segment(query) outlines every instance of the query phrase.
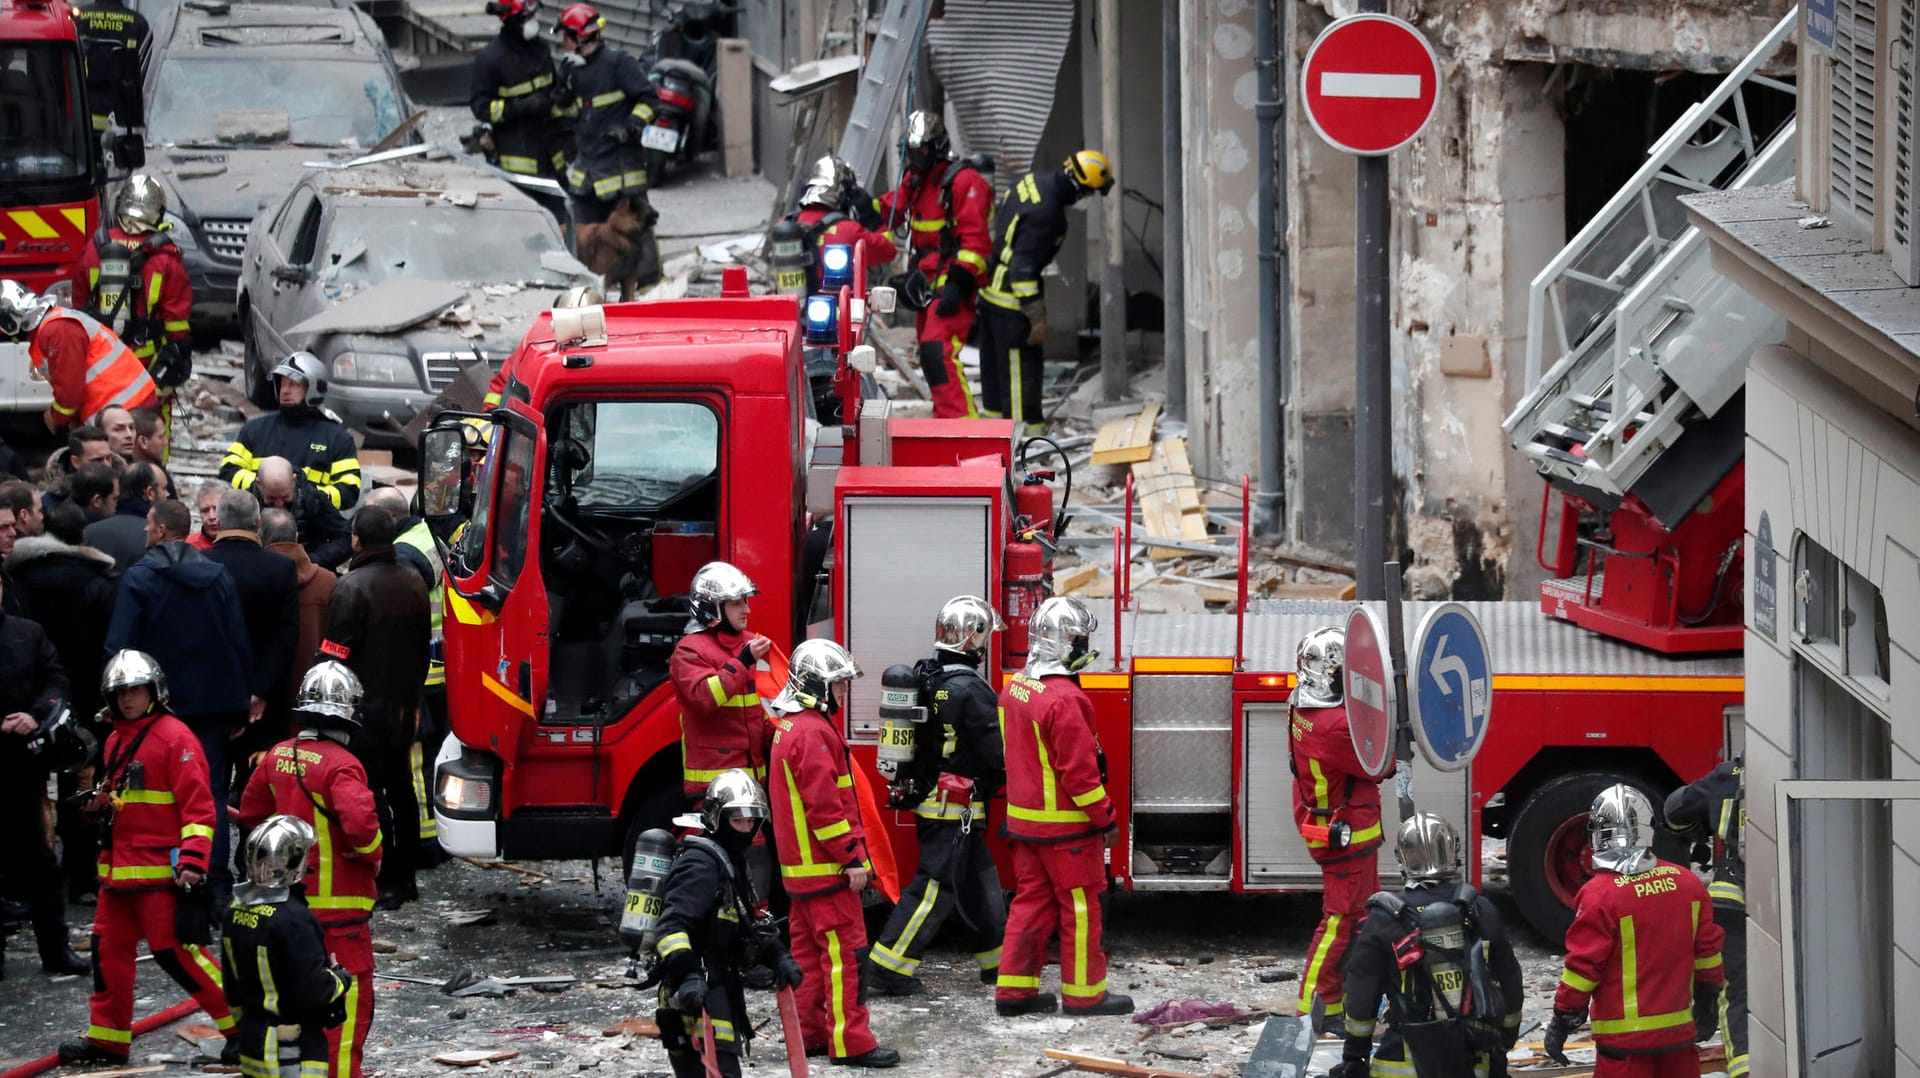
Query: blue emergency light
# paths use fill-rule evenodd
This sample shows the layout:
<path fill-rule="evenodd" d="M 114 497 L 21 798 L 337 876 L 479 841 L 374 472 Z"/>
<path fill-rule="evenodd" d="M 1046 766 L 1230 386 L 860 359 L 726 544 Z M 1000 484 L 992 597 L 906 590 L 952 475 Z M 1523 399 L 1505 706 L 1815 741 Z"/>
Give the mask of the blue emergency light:
<path fill-rule="evenodd" d="M 812 345 L 836 345 L 839 340 L 838 309 L 838 296 L 813 295 L 804 302 L 802 319 L 805 343 Z"/>
<path fill-rule="evenodd" d="M 835 292 L 844 287 L 850 287 L 853 283 L 854 260 L 852 247 L 845 245 L 825 246 L 821 252 L 821 290 Z"/>

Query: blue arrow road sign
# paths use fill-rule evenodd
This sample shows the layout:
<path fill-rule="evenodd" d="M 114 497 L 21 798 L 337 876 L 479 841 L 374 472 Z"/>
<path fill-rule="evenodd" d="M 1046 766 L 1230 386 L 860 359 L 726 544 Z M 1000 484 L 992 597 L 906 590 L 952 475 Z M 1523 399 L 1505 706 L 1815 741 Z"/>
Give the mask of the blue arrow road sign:
<path fill-rule="evenodd" d="M 1425 613 L 1413 640 L 1412 689 L 1409 693 L 1413 734 L 1422 753 L 1435 768 L 1449 772 L 1464 769 L 1479 750 L 1489 726 L 1492 672 L 1486 641 L 1477 619 L 1459 603 L 1444 603 Z"/>

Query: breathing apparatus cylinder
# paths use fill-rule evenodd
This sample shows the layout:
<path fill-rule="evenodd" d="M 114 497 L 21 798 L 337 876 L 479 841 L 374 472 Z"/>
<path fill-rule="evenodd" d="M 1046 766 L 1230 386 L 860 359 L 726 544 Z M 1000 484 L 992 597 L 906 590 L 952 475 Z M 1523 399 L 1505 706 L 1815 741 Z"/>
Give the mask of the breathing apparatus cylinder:
<path fill-rule="evenodd" d="M 785 219 L 773 225 L 770 231 L 771 251 L 770 261 L 774 272 L 777 293 L 804 297 L 808 291 L 808 271 L 811 259 L 807 247 L 805 227 L 794 221 Z"/>
<path fill-rule="evenodd" d="M 1447 1009 L 1456 1014 L 1463 1012 L 1466 997 L 1467 971 L 1461 962 L 1465 958 L 1466 940 L 1465 927 L 1459 907 L 1451 901 L 1434 901 L 1419 909 L 1420 934 L 1423 943 L 1424 961 L 1432 978 L 1436 993 L 1444 997 Z M 1436 1000 L 1435 1011 L 1441 1009 Z"/>
<path fill-rule="evenodd" d="M 920 698 L 920 683 L 913 666 L 895 663 L 882 673 L 879 712 L 881 724 L 876 759 L 876 770 L 892 783 L 908 775 L 914 758 L 919 726 L 927 720 L 927 711 Z"/>
<path fill-rule="evenodd" d="M 667 830 L 655 828 L 644 831 L 637 838 L 627 884 L 626 900 L 619 926 L 619 937 L 635 957 L 650 953 L 657 940 L 657 927 L 664 908 L 665 885 L 676 847 L 675 837 Z"/>

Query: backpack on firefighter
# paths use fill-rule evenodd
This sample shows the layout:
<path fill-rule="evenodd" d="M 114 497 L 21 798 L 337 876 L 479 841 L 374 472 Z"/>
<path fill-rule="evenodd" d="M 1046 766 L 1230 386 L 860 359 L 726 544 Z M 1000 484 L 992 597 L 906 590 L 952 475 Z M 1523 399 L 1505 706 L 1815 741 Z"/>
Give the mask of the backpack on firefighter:
<path fill-rule="evenodd" d="M 882 673 L 880 710 L 881 728 L 876 767 L 889 780 L 888 807 L 911 811 L 933 792 L 941 770 L 945 747 L 945 734 L 937 718 L 935 680 L 945 667 L 937 659 L 923 658 L 911 665 L 895 664 Z"/>
<path fill-rule="evenodd" d="M 98 281 L 93 290 L 93 315 L 116 334 L 126 346 L 138 353 L 147 345 L 153 348 L 147 371 L 159 388 L 172 390 L 187 381 L 192 371 L 191 354 L 187 349 L 171 347 L 164 338 L 160 320 L 149 308 L 144 293 L 145 265 L 152 252 L 149 243 L 172 243 L 157 233 L 148 240 L 121 240 L 108 236 L 95 242 L 99 261 Z"/>
<path fill-rule="evenodd" d="M 1443 893 L 1417 908 L 1395 892 L 1380 891 L 1368 899 L 1367 907 L 1385 912 L 1402 932 L 1392 941 L 1393 956 L 1402 976 L 1389 982 L 1387 1001 L 1389 1021 L 1402 1038 L 1406 1055 L 1419 1078 L 1446 1078 L 1475 1072 L 1475 1060 L 1485 1053 L 1504 1060 L 1504 1041 L 1498 1022 L 1506 1010 L 1499 985 L 1490 972 L 1486 945 L 1476 913 L 1478 894 L 1470 885 L 1458 884 L 1450 896 Z"/>

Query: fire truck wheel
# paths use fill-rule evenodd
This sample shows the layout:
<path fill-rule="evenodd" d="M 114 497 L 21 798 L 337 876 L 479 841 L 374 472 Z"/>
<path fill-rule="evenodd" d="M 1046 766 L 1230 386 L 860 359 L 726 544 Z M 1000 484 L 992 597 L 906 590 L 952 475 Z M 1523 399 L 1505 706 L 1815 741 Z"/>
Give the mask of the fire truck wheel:
<path fill-rule="evenodd" d="M 1558 946 L 1572 922 L 1574 902 L 1579 889 L 1592 874 L 1591 855 L 1586 828 L 1588 811 L 1594 797 L 1607 786 L 1623 782 L 1642 790 L 1655 805 L 1662 805 L 1666 792 L 1639 775 L 1609 771 L 1590 771 L 1564 775 L 1547 781 L 1526 797 L 1513 817 L 1508 846 L 1508 867 L 1512 894 L 1526 920 L 1553 946 Z"/>

